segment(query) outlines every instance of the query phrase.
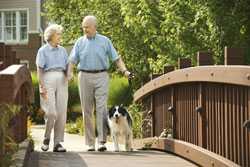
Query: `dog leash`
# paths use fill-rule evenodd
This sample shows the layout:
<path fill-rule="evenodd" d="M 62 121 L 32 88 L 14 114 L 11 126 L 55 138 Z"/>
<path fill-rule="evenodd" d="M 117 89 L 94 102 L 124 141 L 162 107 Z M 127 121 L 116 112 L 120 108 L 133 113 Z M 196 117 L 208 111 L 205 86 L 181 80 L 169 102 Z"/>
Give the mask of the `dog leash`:
<path fill-rule="evenodd" d="M 130 73 L 129 77 L 128 75 L 128 89 L 127 93 L 123 96 L 122 101 L 122 102 L 126 101 L 126 98 L 127 100 L 130 94 L 131 94 L 132 88 L 132 79 L 135 77 L 133 73 Z M 123 106 L 123 104 L 120 104 L 120 106 Z"/>

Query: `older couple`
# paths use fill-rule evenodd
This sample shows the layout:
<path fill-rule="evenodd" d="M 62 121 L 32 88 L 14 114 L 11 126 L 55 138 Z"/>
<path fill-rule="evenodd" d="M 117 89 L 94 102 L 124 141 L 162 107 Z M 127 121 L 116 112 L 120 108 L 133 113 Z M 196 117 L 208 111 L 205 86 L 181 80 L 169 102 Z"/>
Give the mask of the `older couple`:
<path fill-rule="evenodd" d="M 95 130 L 93 120 L 94 105 L 96 110 L 96 118 L 98 138 L 98 151 L 106 151 L 106 145 L 105 147 L 107 132 L 106 126 L 107 120 L 107 104 L 109 77 L 107 71 L 109 67 L 109 60 L 116 63 L 117 67 L 127 77 L 131 74 L 126 68 L 120 56 L 119 57 L 109 38 L 97 33 L 97 20 L 95 16 L 85 16 L 82 22 L 82 27 L 85 35 L 79 38 L 76 42 L 72 50 L 69 59 L 65 49 L 59 45 L 61 40 L 62 28 L 60 25 L 51 25 L 45 30 L 44 37 L 47 42 L 48 43 L 39 49 L 36 60 L 40 91 L 40 96 L 41 106 L 45 113 L 45 123 L 46 125 L 43 144 L 41 148 L 43 151 L 47 151 L 49 147 L 51 132 L 54 127 L 54 152 L 65 152 L 66 150 L 61 143 L 64 139 L 64 131 L 66 120 L 68 93 L 68 81 L 73 77 L 72 67 L 77 64 L 78 74 L 79 92 L 80 96 L 82 111 L 84 119 L 85 135 L 85 143 L 87 147 L 87 151 L 95 151 Z"/>

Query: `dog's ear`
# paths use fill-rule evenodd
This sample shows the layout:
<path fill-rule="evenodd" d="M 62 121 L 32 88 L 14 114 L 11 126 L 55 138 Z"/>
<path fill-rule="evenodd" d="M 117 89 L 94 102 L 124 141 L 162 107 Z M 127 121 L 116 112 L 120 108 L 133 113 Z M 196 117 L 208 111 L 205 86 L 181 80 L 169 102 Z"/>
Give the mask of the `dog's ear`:
<path fill-rule="evenodd" d="M 124 116 L 126 116 L 127 112 L 127 110 L 123 107 L 119 107 L 119 113 L 120 113 Z"/>
<path fill-rule="evenodd" d="M 114 111 L 115 107 L 116 106 L 112 106 L 109 110 L 109 114 L 108 112 L 109 116 L 110 119 L 113 115 L 115 110 Z"/>

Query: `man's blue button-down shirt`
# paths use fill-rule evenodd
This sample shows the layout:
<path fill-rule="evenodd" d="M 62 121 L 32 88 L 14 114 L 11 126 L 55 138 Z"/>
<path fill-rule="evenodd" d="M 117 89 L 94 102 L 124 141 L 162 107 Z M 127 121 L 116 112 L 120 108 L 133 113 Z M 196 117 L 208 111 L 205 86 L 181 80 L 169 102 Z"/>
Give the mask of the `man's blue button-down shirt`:
<path fill-rule="evenodd" d="M 109 64 L 110 59 L 112 62 L 118 59 L 119 57 L 110 39 L 102 35 L 98 34 L 97 34 L 92 38 L 88 38 L 85 36 L 79 38 L 76 42 L 71 52 L 69 61 L 73 63 L 74 64 L 78 64 L 77 68 L 79 69 L 77 70 L 99 70 L 108 69 L 110 65 Z"/>
<path fill-rule="evenodd" d="M 47 71 L 53 69 L 59 69 L 66 70 L 66 69 L 68 62 L 68 56 L 67 52 L 65 48 L 61 46 L 53 47 L 48 43 L 44 45 L 38 50 L 38 51 L 36 59 L 36 65 L 41 68 L 45 70 L 43 71 Z"/>

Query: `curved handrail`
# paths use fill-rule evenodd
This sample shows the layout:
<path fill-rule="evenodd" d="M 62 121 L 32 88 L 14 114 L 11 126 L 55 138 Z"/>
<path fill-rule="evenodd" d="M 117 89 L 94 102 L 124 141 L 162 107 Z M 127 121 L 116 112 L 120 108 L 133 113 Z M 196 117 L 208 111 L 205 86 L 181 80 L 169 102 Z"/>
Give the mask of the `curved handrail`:
<path fill-rule="evenodd" d="M 250 66 L 233 65 L 223 66 L 225 65 L 220 65 L 218 66 L 203 66 L 193 67 L 182 69 L 176 70 L 165 74 L 159 77 L 154 79 L 147 83 L 145 85 L 135 92 L 134 97 L 134 101 L 137 101 L 142 98 L 154 91 L 165 86 L 167 86 L 180 83 L 191 82 L 208 82 L 223 83 L 239 85 L 246 86 L 250 86 Z"/>
<path fill-rule="evenodd" d="M 175 139 L 169 138 L 159 138 L 155 137 L 157 138 L 149 138 L 139 139 L 133 140 L 133 148 L 142 149 L 142 148 L 147 149 L 155 149 L 170 152 L 185 158 L 201 166 L 205 166 L 222 167 L 222 166 L 227 167 L 239 167 L 241 166 L 221 156 L 203 148 L 187 142 Z"/>
<path fill-rule="evenodd" d="M 0 72 L 0 102 L 11 103 L 13 103 L 15 100 L 18 92 L 21 88 L 23 85 L 25 89 L 26 90 L 27 94 L 25 102 L 28 103 L 29 103 L 33 102 L 34 98 L 32 83 L 31 76 L 29 71 L 25 65 L 12 65 L 7 68 L 1 71 Z"/>

